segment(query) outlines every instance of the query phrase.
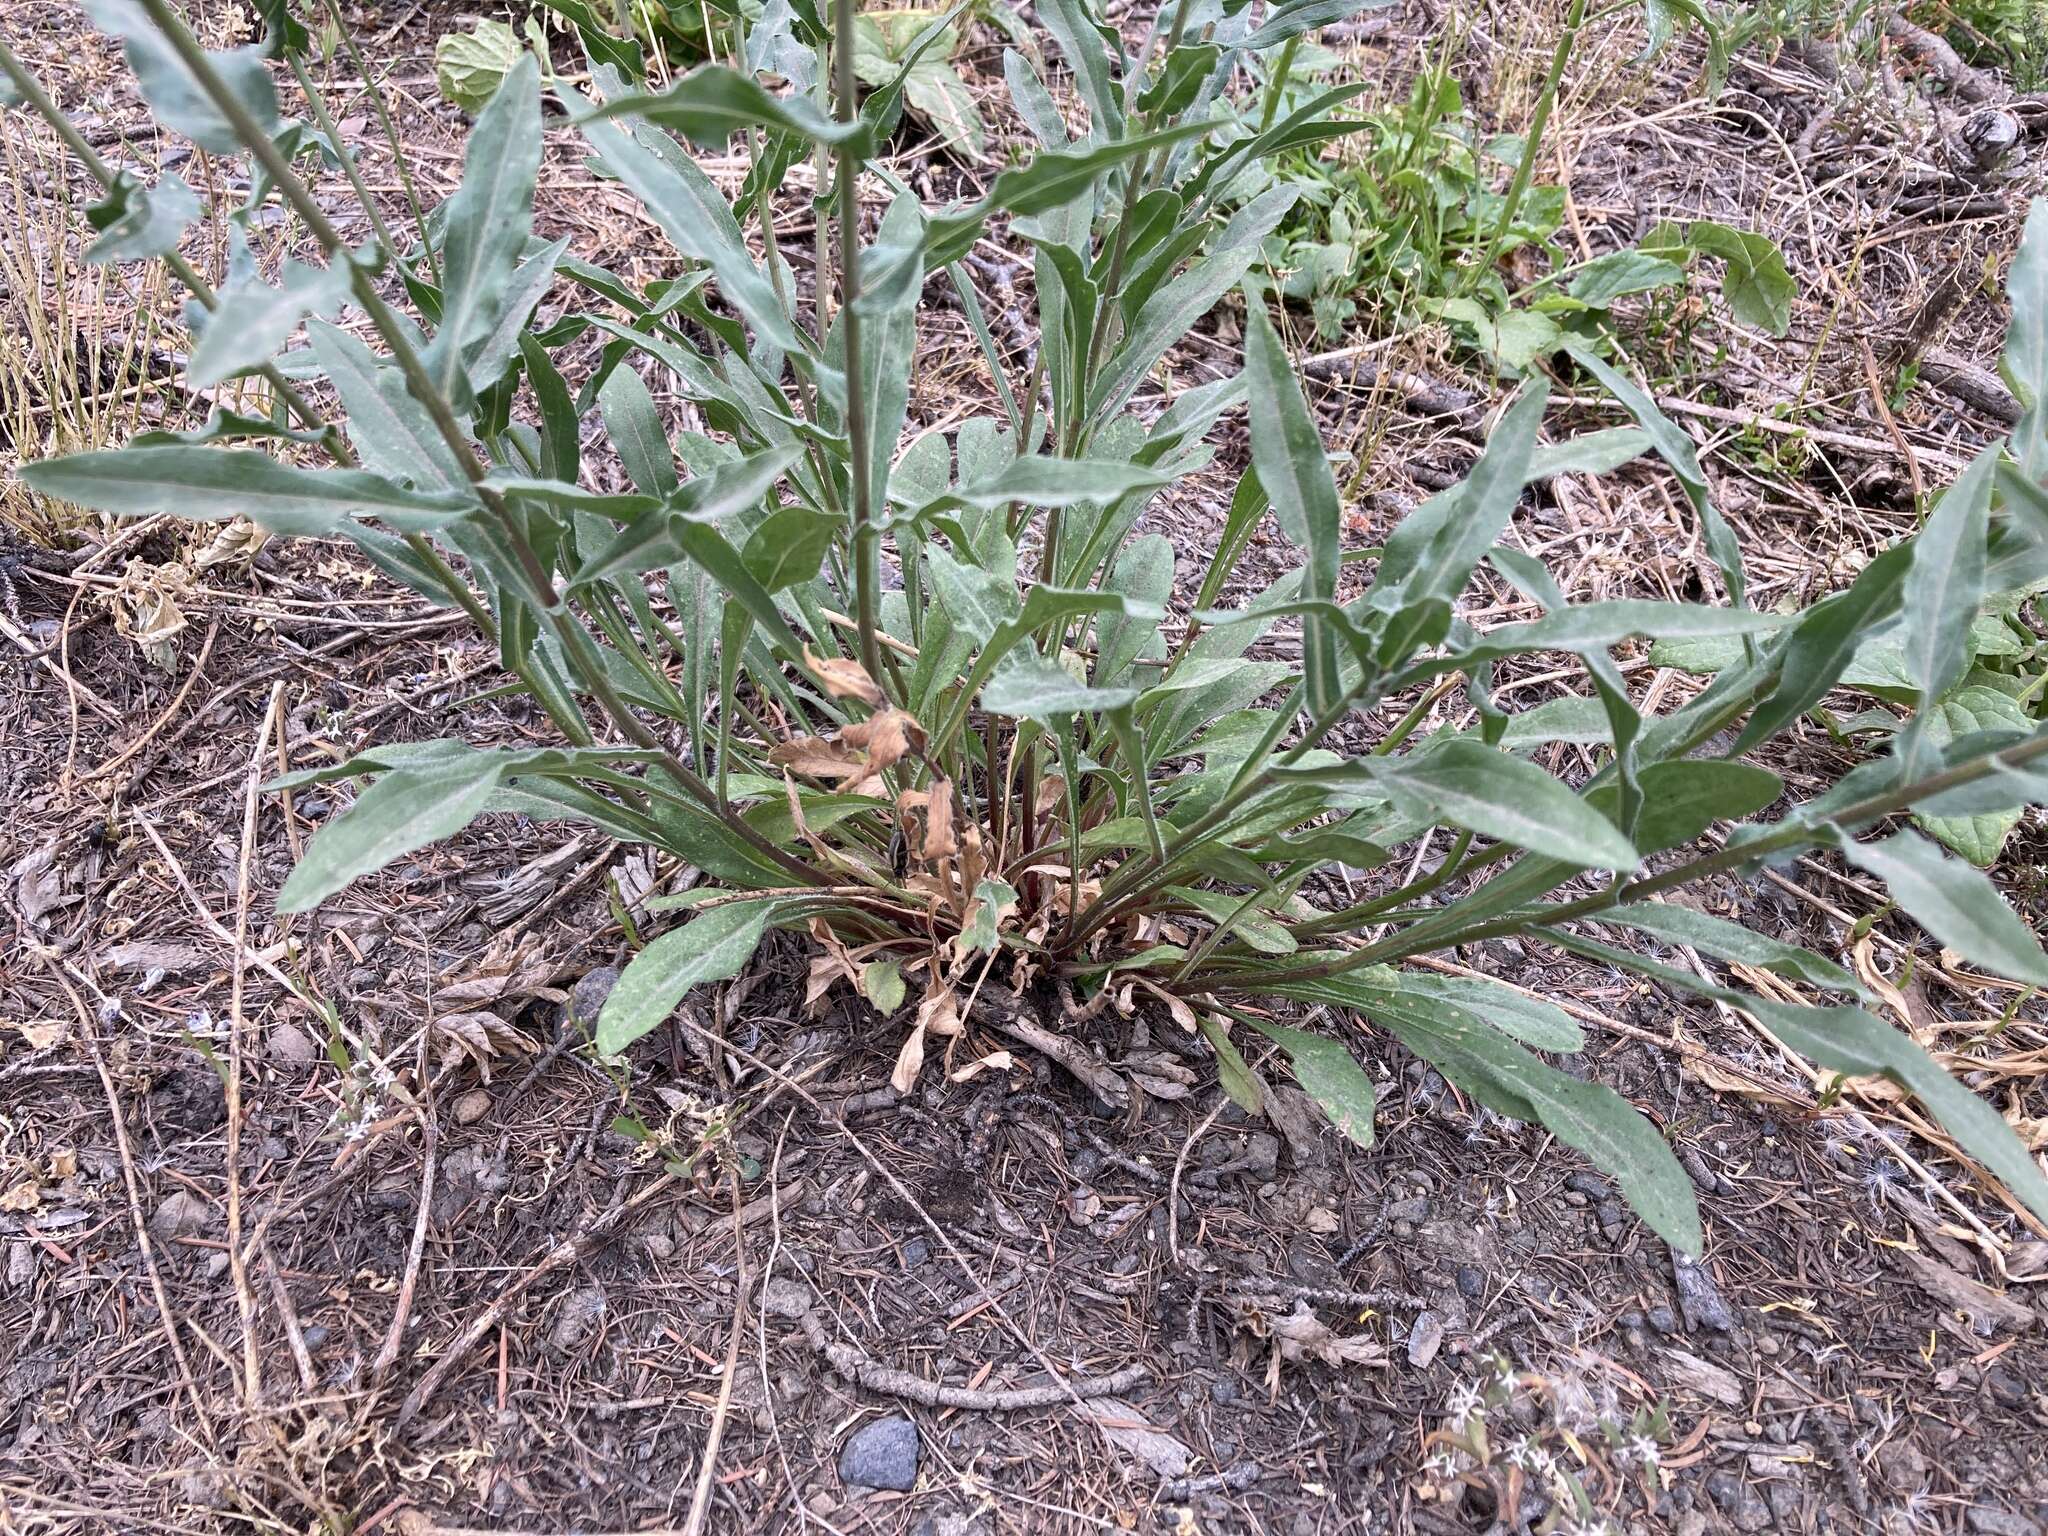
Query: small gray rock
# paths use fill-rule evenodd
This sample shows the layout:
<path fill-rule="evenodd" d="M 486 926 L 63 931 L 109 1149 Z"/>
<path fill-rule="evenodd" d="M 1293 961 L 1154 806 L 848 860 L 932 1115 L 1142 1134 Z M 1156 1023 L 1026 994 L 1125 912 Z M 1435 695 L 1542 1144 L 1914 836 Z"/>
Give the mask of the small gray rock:
<path fill-rule="evenodd" d="M 1481 1271 L 1475 1267 L 1467 1265 L 1459 1268 L 1456 1274 L 1456 1284 L 1461 1295 L 1470 1300 L 1478 1300 L 1483 1296 L 1485 1287 L 1484 1277 Z"/>
<path fill-rule="evenodd" d="M 1690 1329 L 1725 1333 L 1734 1331 L 1738 1320 L 1721 1295 L 1710 1273 L 1702 1265 L 1674 1249 L 1672 1255 L 1674 1275 L 1681 1310 Z"/>
<path fill-rule="evenodd" d="M 1436 1356 L 1441 1346 L 1445 1331 L 1443 1322 L 1435 1313 L 1426 1311 L 1416 1318 L 1409 1336 L 1407 1352 L 1410 1365 L 1418 1369 L 1426 1369 Z"/>
<path fill-rule="evenodd" d="M 915 1425 L 907 1417 L 893 1416 L 868 1423 L 850 1437 L 841 1452 L 837 1469 L 843 1482 L 851 1487 L 909 1492 L 916 1485 L 921 1445 Z"/>
<path fill-rule="evenodd" d="M 205 1229 L 211 1222 L 210 1208 L 204 1198 L 188 1190 L 178 1189 L 170 1193 L 158 1207 L 149 1224 L 152 1232 L 162 1238 L 169 1239 L 193 1234 Z"/>
<path fill-rule="evenodd" d="M 770 1315 L 791 1319 L 801 1319 L 811 1308 L 814 1295 L 809 1285 L 801 1280 L 785 1276 L 776 1276 L 769 1279 L 764 1287 L 761 1299 L 762 1309 Z"/>
<path fill-rule="evenodd" d="M 575 983 L 565 1012 L 565 1023 L 594 1029 L 599 1015 L 621 973 L 616 967 L 602 966 L 589 972 Z"/>

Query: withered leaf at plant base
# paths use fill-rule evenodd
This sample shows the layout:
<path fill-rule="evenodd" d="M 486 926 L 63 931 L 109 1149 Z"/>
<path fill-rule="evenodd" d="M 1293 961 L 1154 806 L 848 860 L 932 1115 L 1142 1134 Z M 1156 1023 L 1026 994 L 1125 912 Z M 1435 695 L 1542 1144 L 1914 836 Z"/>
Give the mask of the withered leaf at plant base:
<path fill-rule="evenodd" d="M 923 750 L 925 734 L 914 718 L 899 708 L 891 706 L 880 710 L 867 720 L 847 725 L 840 733 L 840 741 L 845 747 L 865 752 L 867 776 L 876 777 L 893 767 L 913 750 Z"/>
<path fill-rule="evenodd" d="M 857 661 L 847 658 L 815 656 L 806 645 L 803 655 L 806 666 L 812 671 L 834 699 L 853 698 L 870 707 L 879 705 L 883 699 L 880 688 Z"/>

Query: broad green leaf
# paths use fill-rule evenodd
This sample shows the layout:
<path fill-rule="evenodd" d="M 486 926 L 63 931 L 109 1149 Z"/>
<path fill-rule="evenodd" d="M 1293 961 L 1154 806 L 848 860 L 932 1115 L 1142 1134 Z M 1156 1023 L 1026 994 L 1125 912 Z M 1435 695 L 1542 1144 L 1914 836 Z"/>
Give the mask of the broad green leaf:
<path fill-rule="evenodd" d="M 1299 596 L 1310 601 L 1334 600 L 1341 557 L 1341 508 L 1319 427 L 1303 395 L 1300 383 L 1261 303 L 1249 306 L 1246 334 L 1246 380 L 1256 406 L 1249 414 L 1253 465 L 1284 535 L 1307 556 Z M 1304 672 L 1310 708 L 1319 714 L 1334 707 L 1340 691 L 1335 634 L 1312 614 L 1304 618 Z"/>
<path fill-rule="evenodd" d="M 1778 775 L 1752 764 L 1721 759 L 1678 759 L 1644 765 L 1637 773 L 1643 799 L 1635 830 L 1635 846 L 1646 856 L 1689 842 L 1718 820 L 1739 820 L 1771 804 L 1784 792 Z M 1618 804 L 1616 786 L 1608 784 L 1587 791 L 1586 802 L 1609 813 Z"/>
<path fill-rule="evenodd" d="M 434 342 L 425 360 L 431 377 L 444 394 L 459 400 L 469 389 L 463 361 L 469 348 L 487 334 L 505 300 L 505 290 L 531 235 L 535 187 L 542 145 L 538 63 L 530 53 L 523 53 L 476 122 L 467 139 L 462 183 L 443 211 L 441 253 L 441 312 Z"/>
<path fill-rule="evenodd" d="M 435 528 L 477 508 L 469 494 L 414 491 L 363 470 L 298 470 L 259 452 L 178 445 L 92 452 L 22 466 L 22 478 L 38 492 L 97 510 L 124 515 L 169 514 L 194 521 L 213 522 L 245 516 L 276 532 L 324 536 L 339 531 L 350 517 L 375 516 L 407 529 Z"/>
<path fill-rule="evenodd" d="M 796 134 L 817 144 L 845 148 L 864 159 L 874 150 L 867 125 L 861 121 L 841 122 L 826 117 L 799 94 L 779 96 L 766 90 L 752 77 L 720 65 L 706 64 L 692 71 L 662 93 L 638 92 L 620 96 L 578 119 L 578 126 L 605 119 L 635 118 L 677 130 L 706 150 L 724 151 L 732 135 L 753 126 Z"/>
<path fill-rule="evenodd" d="M 464 483 L 461 470 L 425 408 L 410 396 L 399 368 L 375 357 L 360 340 L 335 326 L 314 319 L 307 326 L 312 354 L 341 399 L 351 440 L 365 467 L 385 476 L 408 480 L 423 491 L 454 491 Z"/>
<path fill-rule="evenodd" d="M 964 952 L 989 952 L 997 948 L 999 925 L 1004 914 L 1015 907 L 1017 900 L 1016 890 L 998 877 L 985 877 L 977 883 L 970 908 L 960 936 Z"/>
<path fill-rule="evenodd" d="M 1255 1018 L 1246 1021 L 1280 1046 L 1289 1058 L 1301 1088 L 1323 1109 L 1335 1128 L 1358 1147 L 1370 1149 L 1375 1143 L 1374 1118 L 1376 1100 L 1372 1084 L 1344 1044 L 1332 1039 Z"/>
<path fill-rule="evenodd" d="M 1448 739 L 1431 750 L 1402 757 L 1355 759 L 1332 768 L 1276 770 L 1290 777 L 1331 786 L 1353 786 L 1377 790 L 1400 806 L 1410 805 L 1468 830 L 1582 867 L 1594 867 L 1626 872 L 1638 863 L 1637 852 L 1608 819 L 1552 777 L 1523 760 L 1468 739 Z"/>
<path fill-rule="evenodd" d="M 1790 329 L 1790 305 L 1798 290 L 1779 249 L 1767 236 L 1710 220 L 1693 220 L 1685 227 L 1684 245 L 1724 260 L 1723 293 L 1737 319 L 1783 338 Z M 1655 232 L 1644 243 L 1646 249 L 1661 249 L 1668 243 L 1668 237 Z"/>
<path fill-rule="evenodd" d="M 2048 959 L 2036 937 L 2006 903 L 1985 875 L 1964 862 L 1949 857 L 1916 833 L 1902 831 L 1879 841 L 1863 843 L 1844 838 L 1840 850 L 1850 863 L 1885 882 L 1894 899 L 1940 943 L 2010 979 L 2038 986 L 2048 986 Z"/>
<path fill-rule="evenodd" d="M 1597 920 L 1648 934 L 1673 944 L 1684 944 L 1723 961 L 1750 966 L 1826 989 L 1862 995 L 1864 988 L 1850 972 L 1812 951 L 1770 938 L 1741 924 L 1672 903 L 1640 903 L 1618 906 L 1600 914 Z"/>
<path fill-rule="evenodd" d="M 1676 262 L 1631 249 L 1608 253 L 1589 262 L 1575 274 L 1565 290 L 1572 298 L 1596 307 L 1605 307 L 1617 297 L 1674 286 L 1684 281 L 1685 269 Z"/>
<path fill-rule="evenodd" d="M 479 20 L 471 31 L 451 31 L 438 38 L 433 53 L 435 84 L 443 98 L 471 117 L 483 111 L 524 54 L 523 46 L 515 29 L 504 21 L 488 18 Z"/>
<path fill-rule="evenodd" d="M 1995 774 L 1970 787 L 1979 807 L 1957 811 L 1939 800 L 1920 803 L 1913 809 L 1913 821 L 1930 835 L 1981 868 L 1994 862 L 2012 829 L 2019 824 L 2024 806 L 2048 795 L 2048 784 L 2033 782 L 2024 772 Z M 2034 734 L 2035 723 L 2011 696 L 1989 687 L 1968 686 L 1919 713 L 1918 720 L 1930 746 L 1944 753 L 1956 741 L 1988 730 L 2012 733 L 2016 739 Z"/>
<path fill-rule="evenodd" d="M 1037 657 L 1019 658 L 998 669 L 981 689 L 981 708 L 995 715 L 1051 721 L 1126 707 L 1136 701 L 1139 690 L 1132 687 L 1096 688 L 1078 679 L 1053 662 Z"/>
<path fill-rule="evenodd" d="M 891 959 L 866 963 L 861 969 L 859 983 L 860 989 L 874 1007 L 884 1016 L 893 1015 L 903 1004 L 906 994 L 906 988 L 899 964 Z"/>
<path fill-rule="evenodd" d="M 87 222 L 99 235 L 86 252 L 87 260 L 94 263 L 148 259 L 174 252 L 186 228 L 203 213 L 198 198 L 180 177 L 166 172 L 152 188 L 143 186 L 133 172 L 124 168 L 117 172 L 102 201 L 87 209 Z"/>
<path fill-rule="evenodd" d="M 743 561 L 765 590 L 773 593 L 816 578 L 844 519 L 800 505 L 788 505 L 771 512 L 751 534 L 742 550 Z"/>
<path fill-rule="evenodd" d="M 308 911 L 358 877 L 376 871 L 399 857 L 459 832 L 484 810 L 504 775 L 504 761 L 496 754 L 474 752 L 454 761 L 420 769 L 393 768 L 376 779 L 349 809 L 317 832 L 277 898 L 280 913 Z"/>
<path fill-rule="evenodd" d="M 1242 1056 L 1223 1028 L 1209 1015 L 1204 1013 L 1197 1016 L 1198 1026 L 1217 1057 L 1219 1084 L 1229 1098 L 1249 1114 L 1263 1114 L 1265 1105 L 1264 1085 Z"/>
<path fill-rule="evenodd" d="M 1436 999 L 1460 1006 L 1484 1022 L 1533 1049 L 1565 1054 L 1577 1053 L 1585 1048 L 1584 1032 L 1561 1008 L 1497 981 L 1479 978 L 1401 972 L 1399 985 L 1402 992 L 1423 999 Z"/>
<path fill-rule="evenodd" d="M 1907 665 L 1926 700 L 1943 698 L 1961 681 L 1973 658 L 1969 632 L 1983 597 L 1991 491 L 1999 450 L 1993 447 L 1981 453 L 1938 500 L 1922 531 L 1912 540 L 1913 560 L 1906 577 L 1903 596 L 1904 642 Z"/>
<path fill-rule="evenodd" d="M 595 1045 L 602 1054 L 616 1054 L 660 1024 L 697 984 L 734 978 L 755 952 L 766 929 L 783 903 L 774 899 L 733 901 L 701 912 L 647 944 L 625 967 L 599 1014 Z"/>
<path fill-rule="evenodd" d="M 136 0 L 83 0 L 90 21 L 103 32 L 123 38 L 125 57 L 158 121 L 214 154 L 239 155 L 244 148 L 229 122 Z M 262 133 L 275 132 L 279 118 L 277 94 L 260 45 L 208 54 L 210 65 Z"/>

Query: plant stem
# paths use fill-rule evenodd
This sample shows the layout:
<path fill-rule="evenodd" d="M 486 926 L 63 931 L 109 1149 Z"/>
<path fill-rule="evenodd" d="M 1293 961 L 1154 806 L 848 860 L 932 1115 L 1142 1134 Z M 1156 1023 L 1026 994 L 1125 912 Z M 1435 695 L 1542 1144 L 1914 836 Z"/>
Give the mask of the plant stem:
<path fill-rule="evenodd" d="M 73 126 L 4 41 L 0 37 L 0 73 L 4 73 L 30 106 L 55 132 L 84 170 L 105 190 L 112 190 L 117 176 Z M 325 421 L 275 364 L 267 361 L 257 370 L 279 402 L 308 429 L 322 432 L 321 448 L 337 466 L 353 467 L 358 461 L 338 426 Z M 490 643 L 497 643 L 497 628 L 488 610 L 427 539 L 415 532 L 402 535 L 409 551 L 426 565 L 450 600 L 464 611 Z M 175 250 L 163 257 L 169 271 L 209 313 L 218 307 L 218 297 L 210 283 Z"/>
<path fill-rule="evenodd" d="M 1286 40 L 1270 75 L 1258 130 L 1261 135 L 1269 130 L 1277 116 L 1280 103 L 1290 78 L 1303 34 L 1297 32 Z"/>
<path fill-rule="evenodd" d="M 879 539 L 873 527 L 871 445 L 863 376 L 859 303 L 859 221 L 858 176 L 861 160 L 849 144 L 837 152 L 839 249 L 842 288 L 841 327 L 846 394 L 854 529 L 852 535 L 858 638 L 862 666 L 879 689 L 885 679 L 878 638 Z M 838 119 L 850 124 L 857 116 L 854 46 L 854 8 L 852 0 L 835 0 L 832 48 Z"/>
<path fill-rule="evenodd" d="M 1551 113 L 1587 12 L 1587 0 L 1570 0 L 1563 31 L 1556 45 L 1545 84 L 1537 102 L 1528 133 L 1497 222 L 1480 260 L 1467 268 L 1459 281 L 1458 297 L 1467 296 L 1480 274 L 1493 269 L 1531 182 Z"/>
<path fill-rule="evenodd" d="M 354 295 L 389 348 L 414 398 L 426 409 L 438 432 L 509 547 L 530 590 L 529 598 L 551 629 L 578 678 L 614 726 L 634 745 L 660 753 L 662 768 L 733 832 L 765 857 L 810 885 L 825 877 L 768 840 L 726 804 L 636 716 L 610 682 L 592 639 L 564 602 L 503 497 L 487 483 L 487 473 L 455 417 L 453 408 L 428 374 L 401 321 L 379 293 L 370 273 L 352 259 L 345 242 L 306 186 L 216 70 L 211 60 L 164 0 L 138 0 L 147 15 L 244 146 L 263 167 L 331 259 L 348 265 Z"/>
<path fill-rule="evenodd" d="M 368 65 L 339 9 L 339 0 L 324 0 L 326 10 L 336 30 L 344 50 L 362 80 L 392 153 L 394 166 L 414 220 L 431 281 L 438 288 L 441 283 L 440 270 L 428 232 L 423 206 L 408 166 L 408 158 L 383 90 Z M 400 255 L 394 250 L 393 259 Z"/>
<path fill-rule="evenodd" d="M 1759 838 L 1700 855 L 1659 874 L 1625 882 L 1617 880 L 1606 889 L 1580 899 L 1451 931 L 1416 944 L 1406 931 L 1360 949 L 1338 961 L 1257 977 L 1259 988 L 1278 982 L 1321 979 L 1373 964 L 1397 961 L 1413 954 L 1517 934 L 1583 918 L 1801 846 L 1826 841 L 1831 831 L 1848 832 L 1985 777 L 2001 766 L 2017 767 L 2048 754 L 2048 731 L 2015 746 L 1986 753 L 1898 789 L 1881 792 L 1849 805 L 1818 825 L 1797 821 Z"/>

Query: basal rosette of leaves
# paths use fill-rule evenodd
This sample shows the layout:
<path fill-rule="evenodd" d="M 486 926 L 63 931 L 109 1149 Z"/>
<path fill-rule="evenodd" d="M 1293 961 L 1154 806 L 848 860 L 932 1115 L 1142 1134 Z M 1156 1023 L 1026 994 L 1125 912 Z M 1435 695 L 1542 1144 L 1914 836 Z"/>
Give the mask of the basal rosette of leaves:
<path fill-rule="evenodd" d="M 252 168 L 243 224 L 280 199 L 323 247 L 326 263 L 195 287 L 194 383 L 260 374 L 279 410 L 32 467 L 41 492 L 114 513 L 253 518 L 275 532 L 348 539 L 391 578 L 467 612 L 557 726 L 558 744 L 514 751 L 432 740 L 288 775 L 276 787 L 349 779 L 367 786 L 308 846 L 279 900 L 292 913 L 491 811 L 583 823 L 702 872 L 627 966 L 598 1019 L 597 1045 L 614 1053 L 664 1020 L 694 986 L 738 974 L 770 927 L 808 936 L 814 989 L 856 988 L 896 1053 L 899 1085 L 954 1059 L 984 989 L 1018 993 L 1046 1016 L 1155 1005 L 1212 1044 L 1222 1087 L 1253 1109 L 1267 1092 L 1244 1047 L 1270 1042 L 1347 1137 L 1372 1141 L 1373 1091 L 1346 1041 L 1382 1029 L 1499 1114 L 1540 1123 L 1615 1175 L 1649 1224 L 1685 1249 L 1702 1243 L 1692 1188 L 1661 1132 L 1616 1095 L 1545 1060 L 1582 1042 L 1564 1011 L 1505 986 L 1405 966 L 1412 957 L 1509 933 L 1723 1000 L 1829 1071 L 1891 1077 L 2033 1210 L 2048 1217 L 2048 1184 L 2002 1117 L 1863 1003 L 1858 981 L 1827 958 L 1655 898 L 1690 879 L 1828 847 L 1879 881 L 1943 944 L 2020 985 L 2048 983 L 2048 956 L 1983 875 L 1912 830 L 1876 833 L 1899 812 L 1992 816 L 2048 798 L 2048 736 L 2011 722 L 1946 736 L 1919 713 L 1874 761 L 1803 803 L 1749 756 L 1822 700 L 1881 626 L 1920 689 L 1941 698 L 1969 673 L 1972 621 L 1988 596 L 2048 580 L 2048 204 L 2035 208 L 2013 278 L 2009 368 L 2029 414 L 1941 497 L 1923 532 L 1802 613 L 1759 613 L 1690 442 L 1619 367 L 1582 349 L 1569 355 L 1636 423 L 1546 442 L 1547 381 L 1535 376 L 1504 406 L 1478 464 L 1395 529 L 1358 596 L 1341 595 L 1340 495 L 1254 266 L 1295 195 L 1278 186 L 1225 215 L 1216 194 L 1238 168 L 1346 128 L 1318 101 L 1254 127 L 1224 107 L 1244 59 L 1356 8 L 1354 0 L 1175 4 L 1134 52 L 1081 0 L 1041 0 L 1038 13 L 1090 126 L 1077 136 L 1023 54 L 1006 58 L 1012 102 L 1041 147 L 966 203 L 930 209 L 870 157 L 896 126 L 915 42 L 895 78 L 860 99 L 845 2 L 828 22 L 805 0 L 766 7 L 745 58 L 811 53 L 832 107 L 716 66 L 649 90 L 607 34 L 590 32 L 587 87 L 522 56 L 474 122 L 460 190 L 426 221 L 434 251 L 350 248 L 299 170 L 348 146 L 284 118 L 261 50 L 206 55 L 161 0 L 88 0 L 96 24 L 117 33 L 163 125 Z M 1728 601 L 1566 603 L 1545 567 L 1499 540 L 1520 497 L 1546 475 L 1602 472 L 1651 452 L 1681 484 Z M 546 97 L 686 262 L 685 275 L 643 287 L 532 233 Z M 1001 410 L 904 439 L 925 288 L 949 283 L 984 349 Z M 1155 496 L 1213 460 L 1212 429 L 1249 402 L 1250 456 L 1199 570 L 1139 523 Z M 1041 335 L 1028 375 L 1011 373 L 960 259 L 988 231 L 1032 251 Z M 1612 652 L 1634 639 L 1730 642 L 1735 655 L 1697 698 L 1645 715 Z M 764 191 L 803 156 L 823 156 L 824 279 L 802 303 Z M 1162 397 L 1151 381 L 1171 346 L 1241 286 L 1247 307 L 1243 372 Z M 1828 1003 L 1791 1007 L 1666 967 L 1642 951 L 1671 942 L 1789 977 Z M 1499 663 L 1536 654 L 1581 668 L 1585 694 L 1515 714 L 1493 696 Z M 123 185 L 123 258 L 173 251 L 187 196 Z M 1296 564 L 1248 603 L 1220 604 L 1255 526 L 1270 512 Z M 1459 608 L 1484 564 L 1543 614 L 1481 631 Z M 1569 786 L 1530 759 L 1550 740 L 1597 744 L 1601 769 Z M 728 202 L 690 156 L 751 143 L 748 183 Z M 708 431 L 668 434 L 640 368 L 692 403 Z M 1423 733 L 1433 699 L 1457 688 L 1477 723 Z M 1346 904 L 1327 872 L 1390 870 L 1382 893 Z M 318 374 L 339 404 L 338 431 L 313 412 L 291 377 Z M 32 110 L 56 111 L 2 45 L 0 65 Z M 582 460 L 595 440 L 631 485 L 602 489 Z M 1299 664 L 1250 654 L 1278 630 L 1298 636 Z M 1417 838 L 1448 851 L 1404 884 Z M 1176 592 L 1194 594 L 1184 624 L 1163 626 Z M 573 302 L 543 325 L 539 300 L 567 291 Z M 882 204 L 871 233 L 858 217 L 858 190 Z M 377 344 L 332 323 L 355 308 Z M 1284 1022 L 1317 1003 L 1327 1031 Z"/>

